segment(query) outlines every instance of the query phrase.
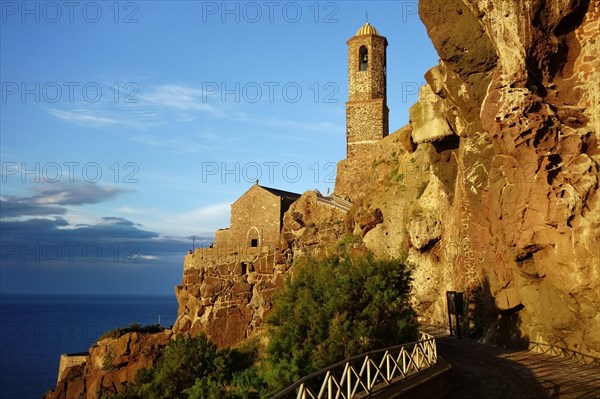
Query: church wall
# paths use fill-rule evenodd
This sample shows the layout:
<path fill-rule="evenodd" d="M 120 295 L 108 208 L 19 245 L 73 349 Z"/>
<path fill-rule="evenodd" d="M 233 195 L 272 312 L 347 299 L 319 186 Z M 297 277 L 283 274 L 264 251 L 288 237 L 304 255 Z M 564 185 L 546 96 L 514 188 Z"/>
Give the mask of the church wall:
<path fill-rule="evenodd" d="M 226 229 L 221 229 L 216 231 L 215 234 L 215 245 L 218 247 L 222 248 L 227 246 L 230 241 L 230 229 L 228 228 Z"/>
<path fill-rule="evenodd" d="M 281 215 L 280 198 L 264 190 L 258 186 L 253 186 L 250 190 L 234 203 L 231 208 L 231 225 L 228 239 L 231 245 L 250 246 L 250 240 L 254 238 L 259 240 L 259 244 L 273 244 L 278 242 L 281 225 L 280 213 Z"/>

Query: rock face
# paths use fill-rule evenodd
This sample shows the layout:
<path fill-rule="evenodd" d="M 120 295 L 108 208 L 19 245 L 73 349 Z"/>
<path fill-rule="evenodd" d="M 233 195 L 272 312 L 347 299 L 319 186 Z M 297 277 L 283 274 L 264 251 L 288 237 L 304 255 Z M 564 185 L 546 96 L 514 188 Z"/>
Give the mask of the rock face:
<path fill-rule="evenodd" d="M 410 108 L 410 118 L 412 129 L 412 137 L 414 142 L 418 144 L 426 142 L 430 142 L 442 139 L 447 136 L 455 134 L 445 117 L 446 111 L 443 100 L 433 92 L 430 86 L 426 85 L 421 87 L 419 94 L 419 101 Z"/>
<path fill-rule="evenodd" d="M 232 346 L 254 335 L 259 331 L 272 307 L 273 295 L 282 287 L 286 276 L 290 269 L 294 254 L 322 255 L 344 232 L 343 216 L 345 212 L 346 201 L 323 197 L 316 192 L 307 192 L 291 206 L 284 216 L 281 241 L 277 247 L 241 247 L 235 250 L 218 248 L 199 249 L 193 254 L 186 255 L 182 285 L 176 288 L 176 293 L 179 304 L 178 317 L 173 329 L 174 333 L 193 336 L 203 332 L 218 346 Z"/>
<path fill-rule="evenodd" d="M 44 399 L 71 399 L 77 398 L 98 399 L 103 394 L 109 395 L 123 392 L 126 383 L 133 381 L 139 369 L 152 367 L 157 359 L 160 349 L 166 345 L 171 336 L 171 330 L 165 330 L 165 332 L 152 334 L 127 333 L 118 338 L 107 338 L 99 340 L 95 345 L 90 348 L 86 356 L 79 355 L 71 359 L 61 359 L 61 370 L 56 388 L 45 395 Z"/>
<path fill-rule="evenodd" d="M 332 246 L 346 232 L 344 218 L 351 204 L 336 197 L 324 197 L 317 191 L 308 191 L 297 201 L 293 204 L 284 216 L 281 247 L 284 251 L 287 258 L 291 260 L 295 256 L 307 255 L 316 257 L 328 255 Z"/>
<path fill-rule="evenodd" d="M 423 318 L 443 323 L 446 317 L 445 290 L 465 291 L 469 333 L 495 341 L 541 341 L 600 357 L 600 198 L 598 193 L 600 150 L 600 3 L 576 0 L 495 2 L 472 0 L 421 0 L 419 12 L 442 61 L 425 75 L 427 82 L 416 105 L 411 108 L 411 124 L 379 142 L 376 149 L 362 158 L 340 161 L 335 192 L 351 200 L 358 209 L 350 210 L 354 215 L 380 209 L 383 220 L 364 235 L 364 243 L 380 256 L 397 256 L 405 252 L 414 266 L 415 305 Z"/>

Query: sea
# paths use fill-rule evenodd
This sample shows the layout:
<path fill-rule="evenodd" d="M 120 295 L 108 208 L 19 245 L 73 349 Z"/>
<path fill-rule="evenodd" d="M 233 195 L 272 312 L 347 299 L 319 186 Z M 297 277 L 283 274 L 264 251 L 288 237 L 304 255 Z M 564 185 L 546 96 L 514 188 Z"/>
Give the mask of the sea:
<path fill-rule="evenodd" d="M 38 399 L 56 385 L 60 354 L 87 352 L 88 348 L 106 331 L 136 323 L 143 325 L 159 323 L 167 328 L 173 324 L 177 315 L 177 302 L 175 296 L 83 296 L 49 295 L 15 295 L 1 294 L 0 299 L 0 399 Z"/>

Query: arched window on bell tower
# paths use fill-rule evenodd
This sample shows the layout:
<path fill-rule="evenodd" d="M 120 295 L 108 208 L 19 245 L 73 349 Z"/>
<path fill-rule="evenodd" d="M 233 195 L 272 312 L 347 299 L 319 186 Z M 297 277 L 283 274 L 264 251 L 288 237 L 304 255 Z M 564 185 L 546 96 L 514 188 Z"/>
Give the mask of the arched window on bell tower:
<path fill-rule="evenodd" d="M 359 70 L 362 71 L 367 71 L 368 69 L 368 51 L 367 47 L 363 45 L 359 49 Z"/>

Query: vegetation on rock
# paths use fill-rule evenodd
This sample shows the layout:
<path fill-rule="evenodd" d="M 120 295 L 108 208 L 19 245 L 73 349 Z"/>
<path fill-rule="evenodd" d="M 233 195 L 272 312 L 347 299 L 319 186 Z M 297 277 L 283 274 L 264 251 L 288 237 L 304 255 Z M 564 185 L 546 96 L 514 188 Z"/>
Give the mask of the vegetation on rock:
<path fill-rule="evenodd" d="M 126 392 L 109 397 L 113 399 L 158 399 L 167 398 L 174 399 L 227 398 L 232 396 L 226 393 L 227 387 L 231 385 L 234 374 L 251 366 L 255 357 L 253 349 L 219 349 L 204 335 L 200 335 L 193 338 L 185 338 L 181 335 L 170 341 L 163 351 L 156 367 L 149 369 L 141 369 L 136 376 L 136 385 L 130 384 Z"/>
<path fill-rule="evenodd" d="M 136 332 L 141 333 L 157 333 L 161 332 L 166 329 L 159 324 L 149 325 L 143 326 L 137 323 L 133 323 L 127 327 L 117 328 L 109 331 L 103 334 L 99 339 L 100 340 L 108 338 L 118 338 L 128 333 Z"/>
<path fill-rule="evenodd" d="M 411 341 L 416 338 L 416 315 L 409 302 L 410 282 L 410 270 L 399 260 L 377 260 L 368 255 L 361 257 L 333 256 L 320 261 L 308 257 L 294 264 L 293 278 L 288 279 L 284 288 L 276 298 L 274 310 L 269 319 L 268 344 L 261 349 L 255 340 L 237 349 L 219 349 L 203 335 L 186 339 L 180 337 L 168 343 L 155 368 L 138 372 L 135 386 L 130 386 L 127 392 L 112 399 L 159 398 L 220 398 L 257 398 L 268 397 L 305 375 L 349 357 L 374 349 Z"/>

